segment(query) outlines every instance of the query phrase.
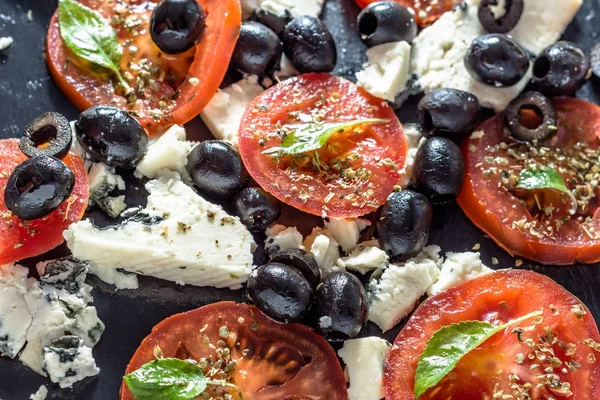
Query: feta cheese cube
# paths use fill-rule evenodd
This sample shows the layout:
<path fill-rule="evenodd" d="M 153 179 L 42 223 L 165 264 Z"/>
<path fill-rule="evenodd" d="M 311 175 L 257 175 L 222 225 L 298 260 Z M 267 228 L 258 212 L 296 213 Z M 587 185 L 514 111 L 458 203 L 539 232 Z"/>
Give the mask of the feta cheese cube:
<path fill-rule="evenodd" d="M 336 263 L 340 256 L 339 245 L 328 231 L 320 228 L 315 228 L 311 234 L 305 240 L 304 244 L 307 249 L 314 257 L 321 271 L 322 279 L 335 272 L 344 271 L 344 268 L 340 266 Z"/>
<path fill-rule="evenodd" d="M 183 180 L 189 183 L 191 179 L 187 171 L 187 158 L 193 146 L 192 142 L 186 141 L 186 133 L 185 128 L 175 125 L 150 145 L 146 154 L 137 166 L 137 171 L 148 178 L 152 179 L 156 178 L 160 170 L 165 169 L 179 173 Z"/>
<path fill-rule="evenodd" d="M 386 252 L 377 247 L 361 244 L 356 247 L 347 257 L 343 257 L 338 260 L 337 265 L 341 268 L 356 271 L 362 274 L 365 274 L 371 271 L 383 270 L 389 265 L 389 257 Z"/>
<path fill-rule="evenodd" d="M 332 219 L 325 221 L 325 226 L 330 235 L 341 247 L 346 254 L 357 246 L 361 231 L 371 225 L 370 221 L 362 219 Z"/>
<path fill-rule="evenodd" d="M 450 253 L 446 253 L 446 259 L 442 264 L 440 274 L 437 282 L 431 286 L 427 294 L 434 295 L 461 283 L 485 274 L 492 272 L 492 270 L 483 264 L 480 258 L 480 254 L 472 252 L 458 253 Z"/>

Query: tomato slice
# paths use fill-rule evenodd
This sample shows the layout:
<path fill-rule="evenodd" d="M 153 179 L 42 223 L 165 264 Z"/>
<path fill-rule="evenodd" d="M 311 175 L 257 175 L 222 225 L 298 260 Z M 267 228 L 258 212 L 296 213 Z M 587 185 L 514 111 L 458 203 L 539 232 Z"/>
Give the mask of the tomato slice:
<path fill-rule="evenodd" d="M 444 13 L 450 10 L 458 3 L 462 2 L 464 0 L 392 0 L 414 11 L 416 23 L 421 27 L 425 27 L 432 24 Z M 363 8 L 372 3 L 380 0 L 355 0 L 356 4 Z"/>
<path fill-rule="evenodd" d="M 89 191 L 88 180 L 83 161 L 79 156 L 71 153 L 63 160 L 74 172 L 76 180 L 72 195 L 56 210 L 50 214 L 40 219 L 31 221 L 22 221 L 9 211 L 4 202 L 4 191 L 9 177 L 15 167 L 28 159 L 19 149 L 19 140 L 15 139 L 0 140 L 0 266 L 23 259 L 43 254 L 64 242 L 63 233 L 71 224 L 80 221 L 87 207 Z"/>
<path fill-rule="evenodd" d="M 594 344 L 600 342 L 600 334 L 590 311 L 575 297 L 549 278 L 531 271 L 519 270 L 502 270 L 471 280 L 430 298 L 419 307 L 397 337 L 388 356 L 384 377 L 385 400 L 404 400 L 414 398 L 414 381 L 417 362 L 429 339 L 441 327 L 463 321 L 475 320 L 491 322 L 499 321 L 506 322 L 543 309 L 543 318 L 541 322 L 534 320 L 519 325 L 522 334 L 513 333 L 514 326 L 497 334 L 461 359 L 455 369 L 436 386 L 427 391 L 420 399 L 467 400 L 502 399 L 502 395 L 512 395 L 514 399 L 556 399 L 587 400 L 600 398 L 600 345 L 594 350 Z M 515 395 L 520 391 L 527 393 L 528 397 Z"/>
<path fill-rule="evenodd" d="M 159 346 L 165 358 L 200 359 L 210 359 L 215 363 L 222 357 L 220 349 L 227 347 L 230 351 L 230 360 L 238 360 L 226 379 L 235 384 L 240 390 L 231 389 L 228 393 L 232 395 L 234 400 L 328 400 L 347 400 L 348 396 L 343 372 L 334 351 L 326 341 L 303 325 L 295 324 L 281 324 L 269 319 L 252 306 L 230 302 L 220 302 L 170 317 L 156 326 L 151 333 L 141 344 L 128 365 L 126 374 L 136 370 L 146 363 L 155 359 L 155 347 Z M 134 400 L 124 381 L 122 382 L 120 400 Z M 227 336 L 222 339 L 224 329 Z"/>
<path fill-rule="evenodd" d="M 398 183 L 405 160 L 407 149 L 404 133 L 396 115 L 386 102 L 371 95 L 351 82 L 329 74 L 305 74 L 276 85 L 255 99 L 248 107 L 242 119 L 239 134 L 239 146 L 240 154 L 248 171 L 260 186 L 282 201 L 307 213 L 338 218 L 348 218 L 360 216 L 376 210 L 383 203 Z M 262 152 L 271 148 L 280 146 L 282 139 L 278 133 L 283 125 L 301 124 L 306 117 L 327 123 L 337 123 L 365 119 L 376 118 L 388 120 L 386 124 L 363 125 L 341 133 L 336 132 L 322 149 L 299 155 L 275 157 Z"/>
<path fill-rule="evenodd" d="M 559 116 L 559 130 L 552 138 L 533 149 L 518 143 L 505 133 L 503 115 L 497 115 L 479 127 L 475 136 L 464 142 L 463 151 L 467 167 L 466 179 L 458 202 L 467 216 L 500 246 L 512 254 L 549 264 L 569 265 L 576 262 L 593 263 L 600 261 L 600 188 L 597 184 L 600 174 L 600 107 L 582 100 L 567 98 L 554 99 Z M 514 190 L 509 190 L 515 179 L 508 171 L 517 170 L 533 160 L 548 166 L 549 153 L 560 155 L 562 160 L 554 161 L 569 189 L 577 193 L 579 185 L 588 199 L 585 208 L 580 207 L 574 216 L 565 213 L 558 204 L 549 208 L 545 205 L 530 207 L 519 198 Z"/>
<path fill-rule="evenodd" d="M 197 0 L 207 13 L 206 28 L 200 41 L 195 48 L 181 55 L 163 54 L 153 42 L 148 31 L 150 16 L 158 0 L 125 1 L 116 3 L 102 0 L 80 0 L 82 4 L 98 11 L 114 25 L 124 50 L 121 66 L 122 75 L 135 90 L 138 100 L 129 103 L 122 92 L 115 93 L 116 81 L 74 55 L 64 43 L 60 35 L 57 11 L 51 20 L 46 43 L 46 58 L 50 72 L 56 83 L 78 109 L 83 110 L 98 104 L 111 104 L 130 112 L 138 118 L 151 134 L 163 132 L 165 128 L 173 124 L 182 125 L 195 117 L 213 97 L 224 77 L 238 36 L 241 23 L 241 9 L 239 0 Z"/>

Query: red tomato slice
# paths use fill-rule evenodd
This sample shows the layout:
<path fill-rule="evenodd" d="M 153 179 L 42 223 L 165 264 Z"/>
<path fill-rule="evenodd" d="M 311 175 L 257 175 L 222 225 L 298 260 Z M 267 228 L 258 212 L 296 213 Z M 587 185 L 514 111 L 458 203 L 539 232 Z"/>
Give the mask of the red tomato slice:
<path fill-rule="evenodd" d="M 464 0 L 392 0 L 410 9 L 414 12 L 417 24 L 421 27 L 425 27 L 432 24 L 444 13 L 450 10 L 458 3 L 462 2 Z M 354 0 L 361 8 L 363 8 L 372 3 L 380 0 Z"/>
<path fill-rule="evenodd" d="M 587 400 L 600 398 L 600 352 L 592 346 L 600 341 L 598 328 L 589 310 L 575 297 L 549 278 L 531 271 L 519 270 L 502 270 L 464 283 L 430 298 L 419 307 L 397 337 L 388 356 L 384 377 L 386 400 L 405 400 L 414 398 L 414 381 L 417 362 L 431 336 L 443 326 L 463 321 L 475 320 L 491 322 L 498 321 L 506 322 L 543 309 L 543 320 L 535 326 L 535 320 L 521 324 L 522 334 L 513 333 L 514 326 L 497 334 L 460 360 L 456 368 L 437 385 L 426 392 L 420 399 L 461 400 L 502 399 L 501 394 L 513 396 L 515 390 L 524 390 L 530 397 L 510 397 L 516 399 L 553 399 Z M 570 384 L 570 389 L 561 393 L 568 385 L 550 385 L 553 380 Z M 531 389 L 526 390 L 527 384 L 532 384 Z M 569 390 L 573 396 L 566 396 Z"/>
<path fill-rule="evenodd" d="M 4 202 L 4 191 L 9 177 L 16 166 L 25 161 L 27 157 L 20 152 L 18 139 L 0 140 L 0 266 L 23 259 L 43 254 L 64 242 L 63 233 L 71 224 L 80 221 L 87 207 L 89 191 L 88 180 L 83 161 L 79 156 L 71 153 L 63 160 L 74 172 L 76 179 L 72 195 L 55 211 L 43 218 L 31 221 L 22 221 L 9 211 Z"/>
<path fill-rule="evenodd" d="M 186 53 L 178 55 L 168 55 L 161 52 L 153 42 L 148 31 L 149 19 L 158 0 L 129 1 L 116 3 L 102 0 L 80 0 L 82 4 L 99 11 L 104 17 L 113 22 L 124 50 L 121 69 L 123 75 L 135 90 L 138 100 L 130 104 L 124 96 L 115 94 L 115 81 L 111 81 L 111 76 L 91 73 L 96 69 L 72 54 L 61 39 L 57 11 L 51 20 L 46 43 L 47 63 L 51 74 L 57 84 L 77 109 L 84 110 L 96 104 L 111 104 L 130 112 L 138 118 L 151 134 L 159 133 L 172 124 L 182 125 L 195 117 L 213 97 L 224 77 L 236 43 L 241 23 L 241 9 L 239 0 L 197 0 L 206 12 L 206 28 L 198 45 Z"/>
<path fill-rule="evenodd" d="M 466 140 L 463 149 L 467 170 L 465 182 L 458 202 L 467 216 L 499 245 L 513 255 L 521 256 L 543 263 L 551 264 L 570 265 L 576 262 L 593 263 L 600 261 L 600 185 L 591 190 L 591 199 L 586 210 L 579 209 L 577 215 L 571 217 L 563 212 L 536 206 L 533 210 L 503 184 L 509 177 L 506 172 L 511 168 L 521 168 L 525 163 L 537 158 L 545 166 L 548 162 L 538 155 L 534 156 L 531 150 L 525 151 L 524 147 L 505 134 L 503 115 L 497 115 L 478 128 L 484 135 L 479 139 Z M 599 171 L 594 172 L 593 162 L 586 164 L 579 171 L 570 165 L 583 154 L 595 163 L 597 170 L 600 153 L 600 107 L 582 100 L 568 98 L 554 99 L 559 115 L 559 131 L 541 147 L 552 149 L 559 149 L 566 158 L 558 164 L 566 169 L 560 173 L 571 190 L 581 183 L 584 187 L 599 176 Z M 507 154 L 508 148 L 525 155 L 523 161 Z M 491 169 L 499 159 L 507 165 L 498 165 Z M 579 147 L 581 142 L 588 148 Z"/>
<path fill-rule="evenodd" d="M 235 400 L 332 400 L 347 400 L 348 396 L 343 372 L 334 351 L 326 341 L 303 325 L 295 324 L 281 324 L 269 319 L 256 309 L 248 305 L 229 302 L 220 302 L 168 318 L 156 326 L 148 337 L 143 341 L 131 360 L 125 374 L 129 374 L 155 358 L 155 347 L 159 346 L 165 358 L 182 358 L 199 360 L 206 358 L 216 362 L 222 357 L 216 349 L 227 347 L 230 351 L 230 358 L 225 357 L 224 365 L 230 359 L 237 360 L 233 369 L 225 378 L 236 385 L 240 391 L 234 389 L 228 390 Z M 122 382 L 120 400 L 134 400 L 124 381 Z M 229 334 L 222 340 L 223 329 Z"/>
<path fill-rule="evenodd" d="M 386 102 L 371 95 L 351 82 L 329 74 L 306 74 L 286 81 L 269 89 L 251 103 L 244 114 L 240 127 L 239 138 L 240 154 L 248 171 L 260 186 L 282 201 L 307 213 L 338 218 L 358 217 L 373 211 L 383 204 L 397 183 L 406 157 L 407 147 L 402 128 L 393 111 Z M 302 116 L 319 115 L 320 122 L 337 123 L 362 119 L 376 118 L 390 120 L 387 124 L 362 125 L 357 128 L 333 135 L 324 147 L 316 151 L 298 155 L 275 157 L 262 153 L 268 149 L 280 146 L 282 139 L 277 133 L 282 126 L 301 123 Z"/>

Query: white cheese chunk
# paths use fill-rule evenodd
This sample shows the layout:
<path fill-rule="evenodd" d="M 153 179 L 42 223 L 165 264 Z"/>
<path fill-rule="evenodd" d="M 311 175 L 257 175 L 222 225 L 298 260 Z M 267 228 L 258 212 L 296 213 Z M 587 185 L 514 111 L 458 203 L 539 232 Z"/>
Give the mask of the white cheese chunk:
<path fill-rule="evenodd" d="M 48 392 L 47 387 L 43 385 L 39 387 L 39 388 L 36 392 L 30 396 L 30 400 L 44 400 L 47 398 Z"/>
<path fill-rule="evenodd" d="M 157 176 L 159 171 L 163 169 L 178 172 L 184 181 L 190 182 L 191 180 L 187 171 L 187 158 L 194 144 L 186 140 L 186 132 L 183 127 L 175 125 L 166 132 L 149 146 L 146 154 L 137 166 L 137 171 L 148 178 L 153 179 Z"/>
<path fill-rule="evenodd" d="M 376 271 L 380 270 L 383 271 L 389 265 L 389 257 L 386 252 L 376 247 L 370 246 L 367 244 L 360 244 L 346 257 L 340 258 L 337 263 L 338 266 L 345 269 L 356 271 L 362 274 L 365 274 L 371 271 Z"/>
<path fill-rule="evenodd" d="M 346 254 L 357 246 L 361 231 L 371 225 L 370 221 L 362 219 L 331 219 L 325 222 L 325 226 L 331 235 L 331 236 L 341 247 Z"/>
<path fill-rule="evenodd" d="M 403 188 L 407 188 L 412 178 L 415 160 L 419 148 L 426 140 L 423 136 L 423 134 L 417 124 L 404 124 L 403 128 L 407 144 L 407 154 L 404 166 L 400 173 L 401 179 L 400 177 L 399 185 Z"/>
<path fill-rule="evenodd" d="M 66 388 L 88 377 L 97 375 L 100 371 L 95 362 L 90 348 L 84 345 L 82 340 L 76 337 L 71 336 L 67 336 L 53 341 L 52 345 L 45 346 L 43 350 L 44 354 L 44 367 L 52 382 L 58 383 L 61 388 Z M 70 343 L 72 338 L 78 342 L 70 347 L 65 347 L 64 343 Z M 58 342 L 61 346 L 55 346 Z"/>
<path fill-rule="evenodd" d="M 464 253 L 447 253 L 446 258 L 442 264 L 440 274 L 437 282 L 431 286 L 427 293 L 430 295 L 434 295 L 461 283 L 485 274 L 492 272 L 492 270 L 483 264 L 480 258 L 480 253 L 466 252 Z"/>
<path fill-rule="evenodd" d="M 344 271 L 344 268 L 336 263 L 340 256 L 339 245 L 327 229 L 314 228 L 312 233 L 305 240 L 304 244 L 306 248 L 314 257 L 321 271 L 322 279 L 335 272 Z"/>
<path fill-rule="evenodd" d="M 303 16 L 305 15 L 315 17 L 319 17 L 325 0 L 261 0 L 260 7 L 276 15 L 285 15 L 286 10 L 289 11 L 292 17 Z"/>
<path fill-rule="evenodd" d="M 350 384 L 348 391 L 349 400 L 378 400 L 384 397 L 382 382 L 385 365 L 386 356 L 391 346 L 387 341 L 378 337 L 369 337 L 365 338 L 355 339 L 345 341 L 343 347 L 337 352 L 346 365 L 348 375 Z"/>
<path fill-rule="evenodd" d="M 278 252 L 290 249 L 300 249 L 304 250 L 303 241 L 304 240 L 302 234 L 298 231 L 296 227 L 286 227 L 282 225 L 274 225 L 266 229 L 267 238 L 265 241 L 265 248 L 266 252 L 269 256 L 273 256 Z"/>
<path fill-rule="evenodd" d="M 249 104 L 259 95 L 265 91 L 258 82 L 258 77 L 251 75 L 224 89 L 219 89 L 208 104 L 200 114 L 201 117 L 212 133 L 215 138 L 226 141 L 230 143 L 237 148 L 240 124 L 244 113 Z"/>
<path fill-rule="evenodd" d="M 12 37 L 0 37 L 0 52 L 1 52 L 7 49 L 13 45 L 14 41 Z"/>
<path fill-rule="evenodd" d="M 156 179 L 145 184 L 149 194 L 147 207 L 115 228 L 102 230 L 94 227 L 88 219 L 71 225 L 64 235 L 68 246 L 74 256 L 90 263 L 90 271 L 102 278 L 103 274 L 97 272 L 106 269 L 119 269 L 185 284 L 237 289 L 247 280 L 252 270 L 254 243 L 250 233 L 237 217 L 230 216 L 219 206 L 206 201 L 182 181 L 178 173 L 162 170 Z"/>
<path fill-rule="evenodd" d="M 358 85 L 374 96 L 393 102 L 399 94 L 405 90 L 408 81 L 410 77 L 410 65 L 411 45 L 403 41 L 382 44 L 371 48 L 367 51 L 368 62 L 356 75 Z"/>
<path fill-rule="evenodd" d="M 122 191 L 126 189 L 125 183 L 122 177 L 116 174 L 112 168 L 103 163 L 94 163 L 89 171 L 88 177 L 89 181 L 90 202 L 90 206 L 96 205 L 101 209 L 109 216 L 114 218 L 120 215 L 126 208 L 125 199 L 125 195 L 115 196 L 110 195 L 117 189 Z"/>
<path fill-rule="evenodd" d="M 299 71 L 296 70 L 291 61 L 284 53 L 282 55 L 279 68 L 274 75 L 278 80 L 282 81 L 289 78 L 299 75 Z"/>

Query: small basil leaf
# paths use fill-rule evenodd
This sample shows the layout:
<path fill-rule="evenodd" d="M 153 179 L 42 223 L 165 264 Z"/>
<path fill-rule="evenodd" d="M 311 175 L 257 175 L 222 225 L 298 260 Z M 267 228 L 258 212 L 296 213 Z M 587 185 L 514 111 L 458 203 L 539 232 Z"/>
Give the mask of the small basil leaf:
<path fill-rule="evenodd" d="M 436 385 L 449 373 L 453 370 L 461 359 L 467 354 L 482 344 L 498 332 L 531 318 L 543 314 L 538 311 L 502 325 L 494 325 L 490 323 L 479 321 L 466 321 L 453 324 L 442 327 L 431 337 L 419 359 L 416 370 L 414 391 L 417 398 L 424 394 L 428 389 Z"/>
<path fill-rule="evenodd" d="M 577 201 L 571 192 L 567 187 L 561 175 L 552 167 L 538 167 L 525 169 L 520 173 L 517 185 L 517 189 L 530 190 L 540 190 L 549 189 L 556 190 L 567 195 L 572 203 L 571 214 L 575 213 L 577 209 Z"/>

